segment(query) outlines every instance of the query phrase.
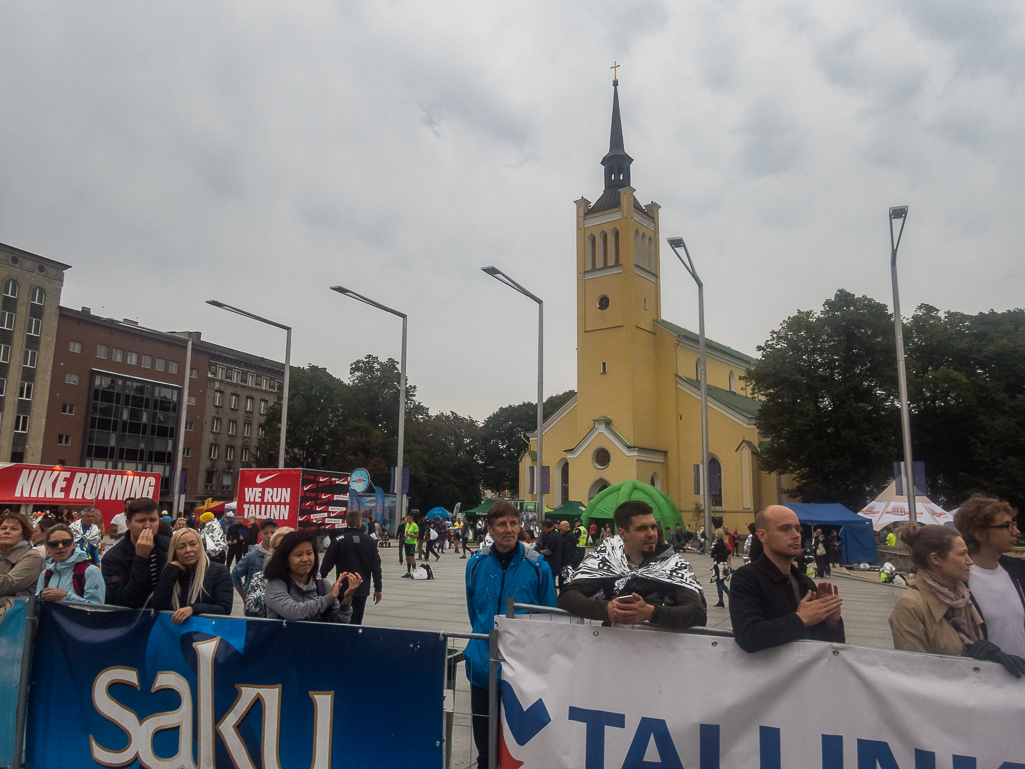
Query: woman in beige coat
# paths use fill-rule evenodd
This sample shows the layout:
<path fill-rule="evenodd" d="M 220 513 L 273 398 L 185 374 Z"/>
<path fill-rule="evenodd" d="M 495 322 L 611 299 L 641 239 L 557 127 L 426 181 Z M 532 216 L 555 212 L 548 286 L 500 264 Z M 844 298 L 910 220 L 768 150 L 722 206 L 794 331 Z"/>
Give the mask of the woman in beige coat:
<path fill-rule="evenodd" d="M 30 596 L 34 594 L 39 576 L 45 568 L 45 561 L 31 546 L 33 528 L 30 522 L 22 514 L 5 511 L 0 517 L 0 596 Z"/>
<path fill-rule="evenodd" d="M 937 525 L 916 526 L 909 523 L 900 528 L 899 537 L 911 552 L 911 558 L 919 569 L 913 589 L 906 590 L 895 606 L 889 619 L 895 649 L 952 656 L 968 656 L 978 659 L 998 662 L 1019 679 L 1025 672 L 1025 660 L 1005 653 L 985 638 L 985 628 L 981 617 L 973 605 L 967 585 L 972 562 L 964 541 L 954 529 Z"/>

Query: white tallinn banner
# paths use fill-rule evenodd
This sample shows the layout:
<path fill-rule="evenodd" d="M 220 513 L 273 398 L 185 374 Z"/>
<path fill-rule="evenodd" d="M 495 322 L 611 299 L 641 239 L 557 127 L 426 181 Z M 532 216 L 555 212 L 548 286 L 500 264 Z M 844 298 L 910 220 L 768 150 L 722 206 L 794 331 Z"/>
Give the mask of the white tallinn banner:
<path fill-rule="evenodd" d="M 501 767 L 596 769 L 919 769 L 1025 769 L 1025 680 L 1016 680 L 999 665 L 971 660 L 803 641 L 754 654 L 744 653 L 732 639 L 552 622 L 498 618 L 499 649 L 503 664 Z"/>

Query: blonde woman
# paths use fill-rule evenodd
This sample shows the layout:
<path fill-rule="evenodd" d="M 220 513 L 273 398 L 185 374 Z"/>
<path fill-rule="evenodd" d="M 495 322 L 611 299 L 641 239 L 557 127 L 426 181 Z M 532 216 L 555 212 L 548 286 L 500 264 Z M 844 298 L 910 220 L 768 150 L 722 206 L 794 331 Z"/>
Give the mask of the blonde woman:
<path fill-rule="evenodd" d="M 179 625 L 194 614 L 231 614 L 234 595 L 230 573 L 224 565 L 211 561 L 206 552 L 198 533 L 190 529 L 180 529 L 172 536 L 167 557 L 167 563 L 161 574 L 149 605 L 157 610 L 173 610 L 172 622 Z"/>

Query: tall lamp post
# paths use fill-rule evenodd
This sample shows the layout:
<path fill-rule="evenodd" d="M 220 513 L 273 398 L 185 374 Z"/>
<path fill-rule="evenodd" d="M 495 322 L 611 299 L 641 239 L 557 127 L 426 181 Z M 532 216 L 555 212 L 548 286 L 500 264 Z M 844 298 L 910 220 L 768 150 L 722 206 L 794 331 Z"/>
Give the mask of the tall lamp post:
<path fill-rule="evenodd" d="M 702 504 L 706 537 L 711 537 L 712 528 L 709 479 L 709 449 L 706 350 L 703 293 L 703 283 L 697 273 L 688 250 L 682 237 L 667 238 L 667 242 L 697 285 L 698 293 L 699 325 L 699 359 L 698 368 L 700 391 L 702 443 L 702 459 L 700 473 Z M 679 252 L 679 248 L 683 249 L 686 259 Z"/>
<path fill-rule="evenodd" d="M 538 385 L 537 408 L 537 459 L 536 466 L 537 514 L 539 522 L 544 520 L 543 465 L 543 301 L 495 266 L 482 267 L 484 272 L 534 301 L 538 304 Z"/>
<path fill-rule="evenodd" d="M 909 519 L 913 524 L 917 522 L 913 463 L 905 359 L 899 298 L 897 270 L 897 253 L 908 213 L 907 205 L 889 208 L 889 221 L 891 244 L 891 272 L 893 296 L 895 332 L 904 455 L 904 479 L 909 511 Z M 894 223 L 900 220 L 900 227 L 895 240 L 894 235 Z"/>
<path fill-rule="evenodd" d="M 286 342 L 284 366 L 284 375 L 282 391 L 282 403 L 280 433 L 279 441 L 278 468 L 285 468 L 285 457 L 289 386 L 290 369 L 291 327 L 271 320 L 216 300 L 206 300 L 208 304 L 275 327 L 286 331 Z"/>
<path fill-rule="evenodd" d="M 191 374 L 192 340 L 189 336 L 187 344 L 184 382 L 182 392 L 182 401 L 179 405 L 179 425 L 178 440 L 172 484 L 173 514 L 177 517 L 179 513 L 183 513 L 184 501 L 184 493 L 181 476 L 182 470 L 187 410 Z"/>
<path fill-rule="evenodd" d="M 396 512 L 397 520 L 393 521 L 392 531 L 397 533 L 399 521 L 403 518 L 405 511 L 404 474 L 404 428 L 406 397 L 406 361 L 407 339 L 407 315 L 341 286 L 331 286 L 332 290 L 376 308 L 401 318 L 402 322 L 401 354 L 400 367 L 400 393 L 398 435 L 397 464 L 395 483 L 396 493 Z"/>

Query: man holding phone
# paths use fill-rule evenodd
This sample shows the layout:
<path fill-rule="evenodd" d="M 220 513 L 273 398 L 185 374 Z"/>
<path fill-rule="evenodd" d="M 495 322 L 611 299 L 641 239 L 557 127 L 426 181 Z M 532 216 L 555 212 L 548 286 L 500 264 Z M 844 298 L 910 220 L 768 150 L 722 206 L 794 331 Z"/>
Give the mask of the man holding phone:
<path fill-rule="evenodd" d="M 842 601 L 834 585 L 828 582 L 815 583 L 794 565 L 794 560 L 801 552 L 801 527 L 795 512 L 781 505 L 772 505 L 756 514 L 755 533 L 765 550 L 758 559 L 734 572 L 731 582 L 730 616 L 736 643 L 747 652 L 754 652 L 804 639 L 838 643 L 846 642 L 841 610 Z"/>
<path fill-rule="evenodd" d="M 558 598 L 558 607 L 577 615 L 611 624 L 636 625 L 646 623 L 674 629 L 706 625 L 706 607 L 702 590 L 689 564 L 667 544 L 658 542 L 658 523 L 650 506 L 643 501 L 631 500 L 620 505 L 613 514 L 619 536 L 608 538 L 584 560 Z"/>

